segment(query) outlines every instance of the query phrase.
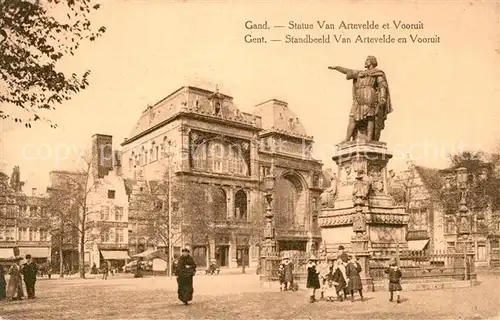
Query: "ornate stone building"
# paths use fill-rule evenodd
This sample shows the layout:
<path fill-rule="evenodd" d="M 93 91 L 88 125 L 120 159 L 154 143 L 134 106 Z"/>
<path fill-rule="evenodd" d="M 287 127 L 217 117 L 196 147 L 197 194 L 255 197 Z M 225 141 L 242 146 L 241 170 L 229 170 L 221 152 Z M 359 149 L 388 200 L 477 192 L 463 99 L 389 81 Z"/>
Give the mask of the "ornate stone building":
<path fill-rule="evenodd" d="M 162 180 L 168 172 L 173 185 L 196 185 L 202 205 L 206 203 L 215 213 L 209 227 L 215 231 L 209 235 L 189 234 L 182 230 L 182 226 L 174 226 L 175 251 L 186 245 L 191 246 L 194 258 L 202 266 L 215 258 L 222 267 L 254 266 L 258 263 L 259 251 L 259 221 L 263 220 L 264 203 L 262 185 L 263 176 L 270 174 L 276 176 L 274 208 L 279 250 L 305 250 L 320 241 L 320 233 L 315 224 L 315 204 L 321 192 L 322 180 L 321 163 L 311 157 L 312 137 L 308 136 L 301 122 L 284 101 L 270 100 L 256 106 L 252 113 L 246 113 L 239 110 L 232 97 L 225 94 L 187 85 L 178 89 L 154 105 L 144 110 L 129 136 L 122 144 L 123 175 L 128 179 L 141 181 Z M 172 199 L 171 210 L 183 215 L 194 214 L 180 199 Z M 140 237 L 131 231 L 130 246 L 136 247 Z M 131 210 L 129 222 L 134 224 L 134 215 Z"/>

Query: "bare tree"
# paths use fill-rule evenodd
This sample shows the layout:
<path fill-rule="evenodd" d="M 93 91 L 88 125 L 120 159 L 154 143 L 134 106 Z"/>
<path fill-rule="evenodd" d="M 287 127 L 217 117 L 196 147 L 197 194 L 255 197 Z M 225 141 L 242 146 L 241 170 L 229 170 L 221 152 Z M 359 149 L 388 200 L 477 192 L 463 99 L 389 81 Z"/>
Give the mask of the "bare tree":
<path fill-rule="evenodd" d="M 50 206 L 49 213 L 52 219 L 55 223 L 55 231 L 62 226 L 69 226 L 78 236 L 79 258 L 79 272 L 81 278 L 85 278 L 85 245 L 99 237 L 99 232 L 92 232 L 98 230 L 105 231 L 107 227 L 91 217 L 99 214 L 97 203 L 93 203 L 92 200 L 99 197 L 101 193 L 99 187 L 102 182 L 94 177 L 94 164 L 97 159 L 92 156 L 83 156 L 81 159 L 83 164 L 81 169 L 64 175 L 64 182 L 57 186 L 50 194 Z"/>

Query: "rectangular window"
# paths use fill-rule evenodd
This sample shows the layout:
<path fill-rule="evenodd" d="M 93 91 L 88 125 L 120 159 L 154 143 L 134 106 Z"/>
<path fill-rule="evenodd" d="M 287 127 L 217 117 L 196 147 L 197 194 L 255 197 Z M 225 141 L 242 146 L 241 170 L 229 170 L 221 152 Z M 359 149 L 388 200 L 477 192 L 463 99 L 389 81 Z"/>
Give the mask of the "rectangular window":
<path fill-rule="evenodd" d="M 6 239 L 6 228 L 4 226 L 0 226 L 0 241 L 5 241 Z"/>
<path fill-rule="evenodd" d="M 7 227 L 6 230 L 5 235 L 6 233 L 5 239 L 6 237 L 6 241 L 15 241 L 15 228 L 13 227 Z"/>
<path fill-rule="evenodd" d="M 115 199 L 115 190 L 108 190 L 108 199 Z"/>
<path fill-rule="evenodd" d="M 270 167 L 264 166 L 263 169 L 262 174 L 263 172 L 263 177 L 269 176 L 271 172 Z"/>
<path fill-rule="evenodd" d="M 124 230 L 120 228 L 117 228 L 115 232 L 115 242 L 118 243 L 123 243 L 124 241 Z"/>
<path fill-rule="evenodd" d="M 129 158 L 129 163 L 128 161 L 129 169 L 129 170 L 133 170 L 132 169 L 134 165 L 134 163 L 133 158 Z"/>
<path fill-rule="evenodd" d="M 29 241 L 38 241 L 37 237 L 37 233 L 36 230 L 32 229 L 30 229 L 29 234 Z"/>
<path fill-rule="evenodd" d="M 484 244 L 478 244 L 477 249 L 477 256 L 476 260 L 479 261 L 486 261 L 486 245 Z"/>
<path fill-rule="evenodd" d="M 44 229 L 40 229 L 40 241 L 48 241 L 48 235 L 46 230 Z"/>
<path fill-rule="evenodd" d="M 107 241 L 108 243 L 110 238 L 110 234 L 109 230 L 101 230 L 101 242 L 106 243 Z"/>
<path fill-rule="evenodd" d="M 115 220 L 118 221 L 122 221 L 123 219 L 123 212 L 124 208 L 122 207 L 115 207 Z"/>
<path fill-rule="evenodd" d="M 159 156 L 159 146 L 155 146 L 154 149 L 154 160 L 158 160 Z"/>
<path fill-rule="evenodd" d="M 28 241 L 28 237 L 29 237 L 27 228 L 19 228 L 18 231 L 18 237 L 19 241 Z"/>
<path fill-rule="evenodd" d="M 108 220 L 109 220 L 109 207 L 107 206 L 101 206 L 101 220 L 105 221 Z"/>

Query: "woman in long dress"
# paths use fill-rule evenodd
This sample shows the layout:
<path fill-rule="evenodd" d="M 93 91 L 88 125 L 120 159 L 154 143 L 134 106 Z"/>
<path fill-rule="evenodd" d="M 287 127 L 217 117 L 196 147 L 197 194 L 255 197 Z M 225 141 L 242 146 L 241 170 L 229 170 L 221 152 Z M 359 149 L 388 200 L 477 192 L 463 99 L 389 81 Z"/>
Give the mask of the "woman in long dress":
<path fill-rule="evenodd" d="M 21 300 L 24 296 L 22 284 L 21 269 L 20 262 L 22 258 L 17 258 L 14 264 L 10 267 L 9 272 L 10 277 L 6 293 L 7 297 L 13 300 Z"/>
<path fill-rule="evenodd" d="M 186 305 L 192 300 L 194 291 L 193 284 L 193 278 L 196 272 L 196 265 L 193 258 L 189 254 L 189 249 L 183 249 L 181 257 L 179 259 L 177 267 L 178 298 Z"/>

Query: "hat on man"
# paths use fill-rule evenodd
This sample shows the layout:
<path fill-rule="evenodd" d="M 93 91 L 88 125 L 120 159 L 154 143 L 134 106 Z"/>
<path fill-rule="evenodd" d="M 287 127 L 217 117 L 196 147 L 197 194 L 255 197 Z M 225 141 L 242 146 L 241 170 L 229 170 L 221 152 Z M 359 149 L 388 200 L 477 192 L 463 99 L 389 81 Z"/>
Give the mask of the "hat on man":
<path fill-rule="evenodd" d="M 32 258 L 33 257 L 29 254 L 28 254 L 24 257 L 28 260 Z"/>
<path fill-rule="evenodd" d="M 185 253 L 184 252 L 190 253 L 190 250 L 188 248 L 184 248 L 184 250 L 183 248 L 181 252 Z"/>
<path fill-rule="evenodd" d="M 345 249 L 344 246 L 340 245 L 338 248 L 338 250 L 344 250 Z"/>
<path fill-rule="evenodd" d="M 315 255 L 311 255 L 311 258 L 310 256 L 309 261 L 318 261 L 318 259 Z"/>

